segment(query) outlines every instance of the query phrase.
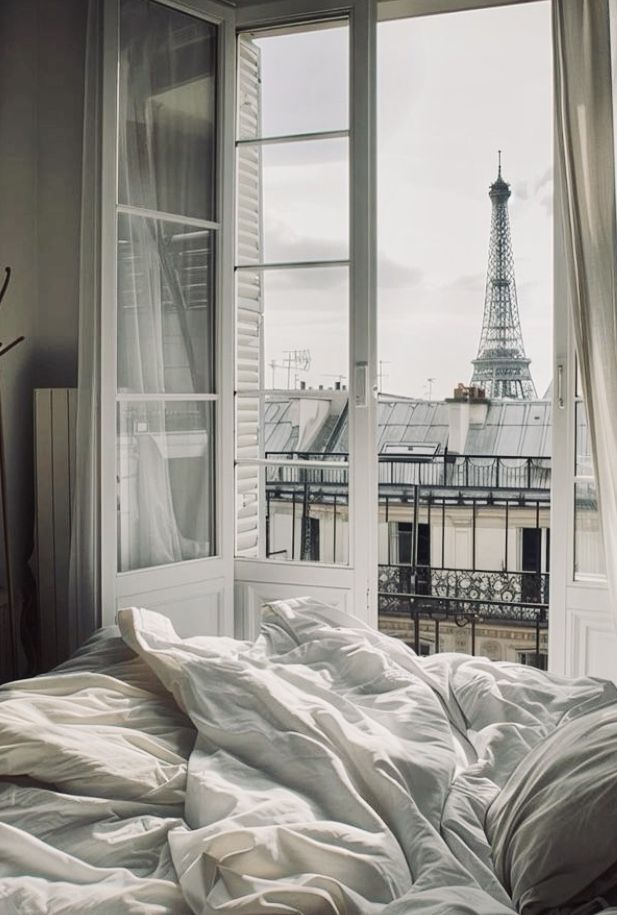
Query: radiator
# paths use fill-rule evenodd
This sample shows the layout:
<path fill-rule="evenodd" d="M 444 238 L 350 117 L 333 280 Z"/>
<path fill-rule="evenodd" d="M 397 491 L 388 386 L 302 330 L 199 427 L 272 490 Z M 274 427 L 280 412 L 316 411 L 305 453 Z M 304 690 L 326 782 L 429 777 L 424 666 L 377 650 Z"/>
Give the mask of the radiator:
<path fill-rule="evenodd" d="M 69 652 L 68 609 L 71 514 L 75 476 L 75 433 L 77 398 L 76 388 L 35 389 L 34 419 L 35 455 L 35 572 L 37 580 L 41 654 L 41 665 L 45 671 L 67 657 Z"/>

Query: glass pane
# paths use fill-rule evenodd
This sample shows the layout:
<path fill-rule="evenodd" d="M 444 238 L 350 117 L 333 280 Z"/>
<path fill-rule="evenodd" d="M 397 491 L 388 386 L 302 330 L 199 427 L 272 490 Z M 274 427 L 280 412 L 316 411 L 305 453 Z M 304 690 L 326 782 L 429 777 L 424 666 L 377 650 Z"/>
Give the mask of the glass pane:
<path fill-rule="evenodd" d="M 482 389 L 493 402 L 512 398 L 548 401 L 547 392 L 552 380 L 553 184 L 551 19 L 549 3 L 534 2 L 385 21 L 378 24 L 378 114 L 379 358 L 384 367 L 381 390 L 400 397 L 441 402 L 471 386 Z M 524 443 L 526 457 L 542 456 L 531 429 L 535 422 L 530 415 L 527 429 L 512 433 L 512 444 Z M 495 439 L 488 436 L 473 446 L 488 450 Z M 525 46 L 525 61 L 520 57 L 521 41 Z M 503 426 L 515 425 L 505 416 Z"/>
<path fill-rule="evenodd" d="M 118 405 L 117 471 L 118 477 L 118 565 L 120 572 L 210 556 L 215 553 L 214 404 L 201 402 L 148 402 L 126 401 Z"/>
<path fill-rule="evenodd" d="M 346 24 L 336 23 L 275 32 L 267 35 L 244 33 L 239 40 L 239 136 L 244 139 L 348 129 L 349 124 L 349 31 Z"/>
<path fill-rule="evenodd" d="M 120 8 L 119 135 L 119 203 L 170 213 L 212 220 L 216 218 L 215 202 L 216 100 L 216 52 L 217 30 L 214 25 L 151 0 L 122 0 Z"/>
<path fill-rule="evenodd" d="M 259 272 L 239 271 L 237 277 L 237 388 L 241 393 L 265 389 L 298 390 L 311 389 L 315 392 L 328 388 L 343 387 L 347 382 L 349 354 L 348 341 L 349 307 L 348 272 L 347 267 L 317 267 Z"/>
<path fill-rule="evenodd" d="M 591 450 L 591 443 L 587 421 L 585 403 L 578 401 L 575 406 L 576 416 L 576 469 L 575 471 L 577 476 L 594 476 L 594 471 Z"/>
<path fill-rule="evenodd" d="M 348 472 L 344 466 L 339 469 L 320 466 L 324 460 L 343 462 L 347 455 L 313 455 L 314 469 L 272 464 L 265 467 L 242 465 L 237 467 L 237 554 L 241 556 L 259 556 L 263 558 L 342 564 L 348 564 Z M 259 517 L 264 519 L 263 526 L 259 525 Z"/>
<path fill-rule="evenodd" d="M 120 392 L 141 393 L 211 393 L 214 385 L 214 233 L 193 227 L 119 213 L 118 231 L 118 387 Z"/>
<path fill-rule="evenodd" d="M 582 377 L 580 371 L 580 366 L 579 362 L 578 357 L 575 357 L 576 373 L 576 392 L 575 390 L 576 397 L 583 397 Z"/>
<path fill-rule="evenodd" d="M 349 186 L 348 143 L 347 139 L 337 139 L 278 144 L 264 147 L 240 147 L 238 154 L 239 186 L 239 241 L 238 260 L 239 264 L 291 262 L 347 258 L 349 250 Z"/>
<path fill-rule="evenodd" d="M 575 578 L 596 577 L 604 578 L 606 573 L 604 553 L 597 502 L 596 488 L 594 482 L 575 483 L 575 535 L 574 568 Z"/>
<path fill-rule="evenodd" d="M 549 595 L 553 303 L 553 118 L 550 2 L 504 4 L 447 4 L 480 8 L 379 22 L 378 27 L 378 332 L 379 578 L 379 626 L 418 651 L 467 651 L 498 660 L 517 661 L 520 655 L 540 664 L 546 637 L 545 605 Z M 541 627 L 540 644 L 536 647 L 536 623 Z"/>
<path fill-rule="evenodd" d="M 264 459 L 274 460 L 315 457 L 319 455 L 324 458 L 333 453 L 337 460 L 341 453 L 347 454 L 348 447 L 347 422 L 348 396 L 346 388 L 336 385 L 322 390 L 302 389 L 256 394 L 239 393 L 237 397 L 236 418 L 237 435 L 236 440 L 238 458 L 243 460 Z"/>

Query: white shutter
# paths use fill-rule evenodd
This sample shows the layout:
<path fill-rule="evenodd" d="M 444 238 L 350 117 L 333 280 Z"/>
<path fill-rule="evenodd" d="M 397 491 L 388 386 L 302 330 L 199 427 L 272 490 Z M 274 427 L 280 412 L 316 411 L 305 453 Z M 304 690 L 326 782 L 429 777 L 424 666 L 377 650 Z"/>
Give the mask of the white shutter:
<path fill-rule="evenodd" d="M 237 351 L 236 385 L 239 392 L 236 409 L 236 451 L 238 459 L 255 459 L 263 456 L 263 433 L 259 422 L 264 376 L 261 326 L 263 311 L 263 282 L 261 272 L 239 271 L 237 277 L 237 312 L 236 319 Z M 238 158 L 238 197 L 241 202 L 237 214 L 237 255 L 240 262 L 262 262 L 261 187 L 261 146 L 244 146 Z M 237 470 L 236 483 L 237 513 L 236 554 L 243 557 L 257 557 L 259 546 L 261 471 L 259 467 L 240 466 Z M 243 139 L 258 135 L 261 121 L 260 69 L 260 51 L 251 39 L 243 36 L 238 44 L 239 134 Z"/>

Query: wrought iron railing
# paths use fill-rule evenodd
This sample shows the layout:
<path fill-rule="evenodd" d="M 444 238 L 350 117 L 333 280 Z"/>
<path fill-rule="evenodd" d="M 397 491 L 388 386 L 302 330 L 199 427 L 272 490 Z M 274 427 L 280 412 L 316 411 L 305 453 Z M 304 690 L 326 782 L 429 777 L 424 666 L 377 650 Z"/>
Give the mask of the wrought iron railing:
<path fill-rule="evenodd" d="M 420 653 L 420 633 L 422 622 L 432 621 L 435 651 L 439 651 L 443 630 L 439 628 L 446 622 L 461 627 L 469 626 L 471 637 L 471 654 L 475 654 L 477 625 L 531 629 L 534 634 L 534 666 L 541 666 L 545 657 L 541 651 L 542 634 L 548 627 L 549 573 L 451 569 L 404 565 L 379 565 L 379 616 L 401 616 L 409 619 L 413 628 L 413 648 Z"/>
<path fill-rule="evenodd" d="M 342 543 L 346 537 L 347 509 L 349 502 L 347 454 L 317 454 L 311 452 L 276 452 L 277 460 L 265 467 L 266 555 L 290 559 L 336 562 L 336 551 L 332 554 L 332 543 Z M 421 524 L 434 527 L 438 539 L 433 544 L 442 561 L 435 564 L 442 568 L 439 573 L 433 568 L 430 592 L 437 596 L 456 596 L 468 571 L 444 568 L 446 558 L 446 513 L 466 506 L 470 510 L 469 526 L 471 532 L 470 568 L 474 570 L 472 580 L 476 589 L 483 575 L 475 569 L 483 564 L 476 535 L 478 513 L 483 506 L 499 510 L 503 518 L 503 560 L 507 569 L 510 557 L 508 555 L 509 531 L 514 511 L 532 511 L 535 527 L 546 526 L 546 509 L 550 506 L 550 490 L 435 487 L 420 484 L 379 484 L 378 498 L 384 521 L 411 524 L 416 531 Z M 321 551 L 311 539 L 315 539 L 310 518 L 333 528 L 331 536 L 322 541 Z M 531 576 L 523 577 L 519 595 L 512 600 L 531 599 L 539 586 Z M 399 535 L 399 541 L 402 543 L 406 536 L 413 563 L 421 562 L 418 537 L 408 533 Z M 292 522 L 287 527 L 278 526 L 276 536 L 270 523 L 277 511 L 285 509 Z M 484 592 L 490 584 L 496 596 L 504 577 L 485 576 Z M 398 552 L 391 553 L 392 538 L 388 537 L 387 562 L 391 565 Z M 525 478 L 530 476 L 531 459 L 521 459 L 525 468 Z M 516 582 L 513 580 L 505 591 L 517 595 Z M 503 468 L 498 474 L 496 465 L 493 473 L 505 482 Z M 444 586 L 439 590 L 438 577 Z"/>
<path fill-rule="evenodd" d="M 440 527 L 441 563 L 434 567 L 418 563 L 419 535 L 407 534 L 411 564 L 386 564 L 379 567 L 379 614 L 407 618 L 412 623 L 414 647 L 419 651 L 421 626 L 429 620 L 434 630 L 433 645 L 439 650 L 441 624 L 448 623 L 471 630 L 471 653 L 475 653 L 476 626 L 482 624 L 523 629 L 535 632 L 535 651 L 530 653 L 538 664 L 543 656 L 540 650 L 548 620 L 549 574 L 541 572 L 504 571 L 473 568 L 483 560 L 477 553 L 476 534 L 477 509 L 483 505 L 500 507 L 504 518 L 504 563 L 508 567 L 509 513 L 519 509 L 532 510 L 537 530 L 541 525 L 541 511 L 550 505 L 550 458 L 457 456 L 444 453 L 433 456 L 381 455 L 379 459 L 379 500 L 387 521 L 401 522 L 401 503 L 409 506 L 407 521 L 416 532 L 422 522 L 430 527 L 432 510 L 435 526 Z M 346 541 L 348 494 L 347 453 L 269 452 L 265 455 L 272 463 L 266 466 L 266 555 L 305 560 L 337 561 L 337 543 Z M 470 507 L 471 545 L 470 569 L 444 567 L 446 510 L 463 505 Z M 271 537 L 271 523 L 278 503 L 284 504 L 288 516 L 287 535 Z M 331 528 L 328 538 L 333 557 L 322 553 L 314 519 L 328 517 Z M 399 533 L 398 549 L 404 541 Z M 392 540 L 388 539 L 388 560 Z M 539 539 L 537 561 L 541 552 Z"/>
<path fill-rule="evenodd" d="M 379 483 L 381 487 L 419 486 L 434 489 L 516 490 L 550 491 L 551 471 L 551 459 L 542 457 L 463 455 L 443 452 L 430 456 L 391 455 L 379 454 Z M 326 484 L 347 484 L 347 466 L 336 468 L 319 466 L 325 463 L 339 462 L 347 464 L 348 453 L 328 452 L 268 451 L 265 455 L 266 459 L 273 462 L 267 469 L 266 482 L 305 482 Z M 314 462 L 315 468 L 295 467 L 288 463 L 276 466 L 277 461 L 301 461 Z"/>
<path fill-rule="evenodd" d="M 476 570 L 433 567 L 418 565 L 391 564 L 379 566 L 379 592 L 385 595 L 390 593 L 423 598 L 458 600 L 481 608 L 484 604 L 489 607 L 520 605 L 548 605 L 549 587 L 549 574 L 535 571 L 508 571 Z"/>

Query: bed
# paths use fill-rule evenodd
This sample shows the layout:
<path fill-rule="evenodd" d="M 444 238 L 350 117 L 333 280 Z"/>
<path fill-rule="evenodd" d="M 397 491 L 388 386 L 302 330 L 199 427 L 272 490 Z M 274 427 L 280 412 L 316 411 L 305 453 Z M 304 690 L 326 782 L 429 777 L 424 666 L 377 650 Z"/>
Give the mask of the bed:
<path fill-rule="evenodd" d="M 537 817 L 539 792 L 555 789 L 533 776 L 553 770 L 535 757 L 551 744 L 558 755 L 568 741 L 576 754 L 584 743 L 575 731 L 583 725 L 606 753 L 601 810 L 616 799 L 612 749 L 617 691 L 611 683 L 590 678 L 571 681 L 525 667 L 455 654 L 419 658 L 403 645 L 339 611 L 308 598 L 275 603 L 265 608 L 260 635 L 255 642 L 199 637 L 181 640 L 165 616 L 137 608 L 118 611 L 118 627 L 99 631 L 75 657 L 49 674 L 5 685 L 0 691 L 0 915 L 217 913 L 319 915 L 446 915 L 508 915 L 513 912 L 617 913 L 610 893 L 617 883 L 616 814 L 590 817 L 592 858 L 576 860 L 587 884 L 562 900 L 553 885 L 552 909 L 520 885 L 511 851 L 529 843 L 523 800 Z M 537 794 L 522 797 L 533 782 Z"/>

